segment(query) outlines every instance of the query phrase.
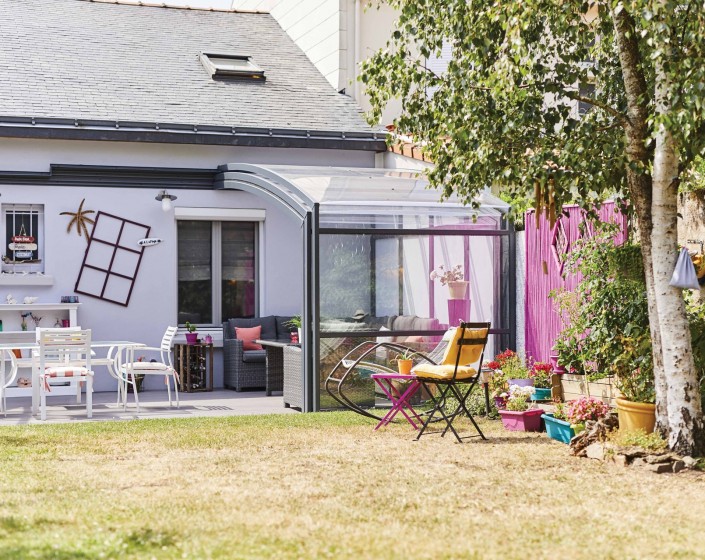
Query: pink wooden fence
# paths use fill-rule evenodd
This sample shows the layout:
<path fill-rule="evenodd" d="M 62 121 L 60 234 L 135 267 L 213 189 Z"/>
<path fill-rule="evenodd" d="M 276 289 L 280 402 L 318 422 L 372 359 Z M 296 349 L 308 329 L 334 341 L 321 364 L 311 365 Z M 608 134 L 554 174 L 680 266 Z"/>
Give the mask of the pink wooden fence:
<path fill-rule="evenodd" d="M 563 288 L 570 290 L 574 289 L 580 279 L 575 275 L 562 276 L 562 263 L 571 250 L 573 244 L 581 235 L 579 224 L 584 221 L 584 213 L 578 206 L 564 206 L 564 214 L 552 229 L 547 218 L 542 212 L 537 228 L 535 214 L 532 209 L 525 214 L 526 233 L 525 336 L 526 354 L 536 360 L 548 361 L 554 342 L 562 327 L 561 321 L 549 294 L 552 290 Z M 598 213 L 602 221 L 620 223 L 621 233 L 615 241 L 620 244 L 627 239 L 627 225 L 626 216 L 617 211 L 613 202 L 604 202 Z"/>

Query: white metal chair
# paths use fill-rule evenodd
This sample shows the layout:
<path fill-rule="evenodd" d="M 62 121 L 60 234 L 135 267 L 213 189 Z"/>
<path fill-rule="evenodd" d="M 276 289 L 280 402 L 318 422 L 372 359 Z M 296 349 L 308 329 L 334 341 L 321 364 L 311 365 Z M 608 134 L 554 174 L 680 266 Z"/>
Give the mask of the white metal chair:
<path fill-rule="evenodd" d="M 159 375 L 164 377 L 167 388 L 170 408 L 172 404 L 170 380 L 173 380 L 177 408 L 179 408 L 179 393 L 178 389 L 179 379 L 178 374 L 173 366 L 171 354 L 172 341 L 178 329 L 170 326 L 166 330 L 159 348 L 153 347 L 138 347 L 139 352 L 160 352 L 160 361 L 134 361 L 134 348 L 125 349 L 126 362 L 119 364 L 118 369 L 123 384 L 122 392 L 125 405 L 128 391 L 126 385 L 132 385 L 138 414 L 140 407 L 135 375 Z M 119 353 L 117 360 L 124 354 Z"/>
<path fill-rule="evenodd" d="M 0 381 L 0 407 L 5 416 L 7 416 L 6 388 L 14 383 L 18 370 L 18 364 L 17 366 L 18 359 L 13 351 L 9 351 L 8 355 L 10 359 L 9 373 L 7 367 L 3 362 L 2 366 L 2 370 L 4 374 L 3 378 Z M 5 360 L 4 356 L 1 356 L 0 359 Z"/>
<path fill-rule="evenodd" d="M 46 420 L 47 413 L 46 398 L 51 392 L 51 386 L 53 382 L 73 382 L 77 380 L 86 382 L 86 409 L 88 418 L 92 418 L 93 372 L 91 368 L 91 330 L 44 329 L 39 334 L 38 371 L 40 399 L 40 410 L 41 420 Z M 80 383 L 78 383 L 79 391 L 78 399 L 80 400 Z"/>

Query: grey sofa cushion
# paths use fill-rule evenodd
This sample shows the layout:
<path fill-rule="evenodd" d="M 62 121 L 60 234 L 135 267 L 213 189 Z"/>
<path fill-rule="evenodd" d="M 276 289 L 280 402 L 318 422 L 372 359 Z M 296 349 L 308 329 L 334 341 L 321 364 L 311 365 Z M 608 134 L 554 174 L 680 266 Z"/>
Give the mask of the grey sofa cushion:
<path fill-rule="evenodd" d="M 263 339 L 277 339 L 275 316 L 270 316 L 251 318 L 241 318 L 229 319 L 228 323 L 233 334 L 235 331 L 235 327 L 247 328 L 262 325 L 260 337 Z"/>
<path fill-rule="evenodd" d="M 265 363 L 266 354 L 266 350 L 248 350 L 243 352 L 243 362 L 248 363 Z"/>

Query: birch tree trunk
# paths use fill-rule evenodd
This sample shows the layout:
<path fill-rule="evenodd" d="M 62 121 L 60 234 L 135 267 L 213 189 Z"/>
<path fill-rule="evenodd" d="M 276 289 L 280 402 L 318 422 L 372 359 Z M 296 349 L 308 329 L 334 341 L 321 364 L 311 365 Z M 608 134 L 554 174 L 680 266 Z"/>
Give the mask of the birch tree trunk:
<path fill-rule="evenodd" d="M 627 101 L 627 109 L 628 121 L 625 125 L 626 151 L 630 167 L 627 172 L 628 185 L 630 196 L 639 225 L 639 236 L 644 266 L 653 360 L 653 364 L 656 398 L 656 410 L 657 430 L 665 436 L 668 428 L 668 395 L 666 378 L 663 361 L 659 316 L 656 303 L 656 293 L 654 279 L 652 245 L 651 239 L 653 224 L 651 211 L 652 199 L 652 178 L 647 172 L 650 162 L 650 154 L 646 146 L 649 137 L 648 120 L 648 93 L 633 19 L 625 9 L 619 12 L 611 12 Z"/>
<path fill-rule="evenodd" d="M 703 422 L 698 382 L 693 359 L 689 326 L 682 291 L 669 285 L 677 257 L 677 198 L 679 162 L 675 140 L 667 127 L 661 122 L 657 128 L 653 170 L 652 231 L 652 248 L 655 291 L 661 338 L 663 362 L 667 382 L 668 446 L 674 451 L 687 455 L 701 455 L 703 451 Z M 663 59 L 656 60 L 656 80 L 655 97 L 656 113 L 658 117 L 667 117 L 669 113 L 669 100 L 672 94 Z"/>

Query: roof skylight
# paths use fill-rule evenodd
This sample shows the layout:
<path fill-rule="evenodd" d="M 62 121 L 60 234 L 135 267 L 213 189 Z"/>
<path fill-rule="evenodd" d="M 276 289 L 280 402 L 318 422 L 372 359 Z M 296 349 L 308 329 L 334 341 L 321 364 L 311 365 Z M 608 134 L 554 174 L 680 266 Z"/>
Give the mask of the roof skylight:
<path fill-rule="evenodd" d="M 201 53 L 200 58 L 202 64 L 212 77 L 234 77 L 241 78 L 265 80 L 264 70 L 254 63 L 249 55 L 242 55 L 215 53 Z"/>

